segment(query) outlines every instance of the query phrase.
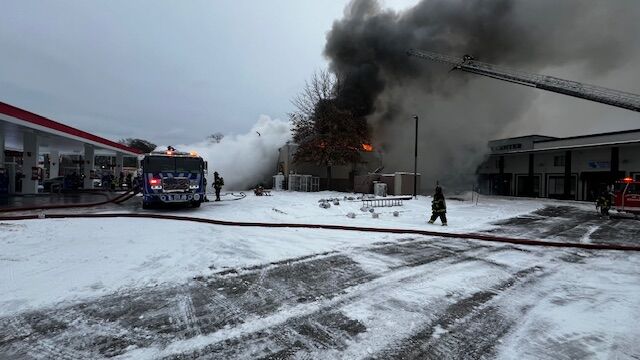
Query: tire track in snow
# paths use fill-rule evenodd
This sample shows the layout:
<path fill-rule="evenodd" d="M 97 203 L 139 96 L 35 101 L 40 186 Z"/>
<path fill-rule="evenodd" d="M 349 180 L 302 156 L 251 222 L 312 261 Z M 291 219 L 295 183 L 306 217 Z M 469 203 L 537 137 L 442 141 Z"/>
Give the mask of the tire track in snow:
<path fill-rule="evenodd" d="M 340 308 L 374 293 L 384 294 L 390 286 L 402 286 L 440 268 L 454 265 L 468 254 L 480 258 L 483 251 L 489 253 L 502 246 L 477 246 L 469 241 L 466 248 L 450 249 L 431 239 L 411 241 L 359 248 L 364 255 L 387 253 L 402 261 L 396 266 L 391 266 L 385 274 L 375 274 L 365 271 L 345 253 L 314 256 L 299 260 L 284 261 L 206 278 L 202 277 L 188 284 L 177 287 L 140 289 L 104 297 L 95 301 L 60 309 L 53 309 L 42 312 L 44 317 L 56 320 L 73 329 L 59 330 L 64 334 L 77 333 L 78 322 L 90 322 L 96 326 L 86 326 L 82 341 L 49 335 L 46 327 L 37 332 L 42 339 L 64 346 L 72 358 L 86 358 L 78 349 L 87 349 L 91 354 L 103 356 L 133 356 L 130 346 L 163 353 L 163 349 L 180 348 L 180 344 L 191 348 L 195 354 L 205 354 L 200 349 L 224 345 L 227 349 L 232 348 L 240 354 L 252 348 L 227 346 L 243 338 L 241 344 L 270 345 L 274 351 L 265 350 L 265 356 L 280 351 L 301 356 L 315 348 L 340 349 L 366 328 L 359 322 L 343 314 Z M 19 343 L 18 338 L 0 346 L 0 351 Z M 81 313 L 87 319 L 78 320 L 77 312 Z"/>
<path fill-rule="evenodd" d="M 225 333 L 210 334 L 209 340 L 199 339 L 190 343 L 172 344 L 167 352 L 178 351 L 175 355 L 166 355 L 165 359 L 178 359 L 195 357 L 208 359 L 239 358 L 275 358 L 279 359 L 308 357 L 317 358 L 312 352 L 316 350 L 340 350 L 358 334 L 366 330 L 364 325 L 342 314 L 341 308 L 361 299 L 392 291 L 390 287 L 402 287 L 408 282 L 436 276 L 438 270 L 452 266 L 456 256 L 445 260 L 440 259 L 428 264 L 393 269 L 386 274 L 369 282 L 357 285 L 345 294 L 329 300 L 317 302 L 286 310 L 290 314 L 281 319 L 282 311 L 258 325 L 256 321 L 246 323 Z M 341 324 L 352 322 L 351 327 L 361 330 L 346 335 L 344 329 L 328 331 L 326 327 L 308 324 L 322 323 L 320 319 L 326 314 L 340 314 L 344 319 Z M 286 343 L 282 347 L 282 337 L 276 338 L 271 334 L 284 334 L 288 334 Z M 304 310 L 308 307 L 316 305 L 320 307 Z M 210 344 L 200 348 L 208 340 Z M 300 341 L 301 331 L 305 336 Z M 300 331 L 301 324 L 307 325 Z M 247 348 L 254 350 L 247 354 Z M 198 348 L 189 351 L 191 347 Z M 280 349 L 275 352 L 273 348 Z M 428 271 L 429 268 L 436 271 Z"/>
<path fill-rule="evenodd" d="M 190 289 L 189 288 L 185 288 L 183 293 L 178 295 L 177 300 L 176 313 L 175 311 L 177 323 L 184 327 L 183 334 L 186 338 L 196 336 L 201 334 L 200 327 L 198 324 L 198 319 L 195 313 L 195 309 Z"/>
<path fill-rule="evenodd" d="M 6 321 L 0 321 L 4 329 L 3 339 L 0 343 L 0 354 L 2 358 L 13 359 L 50 359 L 73 360 L 89 358 L 91 353 L 89 353 L 65 346 L 52 339 L 67 328 L 63 323 L 54 324 L 55 320 L 46 318 L 40 313 L 34 313 L 31 317 L 23 318 L 13 318 Z M 47 330 L 41 331 L 43 327 Z"/>
<path fill-rule="evenodd" d="M 377 358 L 394 359 L 441 359 L 445 358 L 468 359 L 490 358 L 494 356 L 495 347 L 499 345 L 499 339 L 505 335 L 514 323 L 514 319 L 507 319 L 501 315 L 497 307 L 492 300 L 517 285 L 530 284 L 538 280 L 546 274 L 541 267 L 535 266 L 516 272 L 512 277 L 491 289 L 480 291 L 453 303 L 441 314 L 425 328 L 399 344 L 376 355 Z"/>

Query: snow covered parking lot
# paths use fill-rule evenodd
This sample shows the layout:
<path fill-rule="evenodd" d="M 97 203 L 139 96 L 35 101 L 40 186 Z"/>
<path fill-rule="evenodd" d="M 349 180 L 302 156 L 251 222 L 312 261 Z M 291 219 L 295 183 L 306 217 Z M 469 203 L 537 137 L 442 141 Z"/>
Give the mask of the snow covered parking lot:
<path fill-rule="evenodd" d="M 223 358 L 416 358 L 632 358 L 640 356 L 640 348 L 635 340 L 640 334 L 640 253 L 519 246 L 444 238 L 311 229 L 268 229 L 253 227 L 230 227 L 146 219 L 46 219 L 0 223 L 0 358 Z M 487 232 L 530 238 L 590 242 L 639 243 L 640 221 L 600 220 L 588 204 L 501 198 L 481 198 L 477 206 L 469 201 L 448 200 L 449 232 Z M 344 201 L 325 210 L 318 206 L 318 199 L 345 196 L 336 193 L 277 193 L 271 197 L 248 196 L 245 200 L 207 203 L 199 210 L 181 210 L 178 214 L 226 220 L 329 224 L 444 230 L 438 226 L 424 224 L 429 204 L 426 198 L 408 201 L 400 208 L 381 208 L 378 220 L 360 210 L 360 201 Z M 137 211 L 138 202 L 133 201 L 123 207 L 101 208 L 95 211 Z M 345 216 L 350 212 L 357 214 L 355 220 Z M 399 209 L 399 218 L 390 213 Z"/>

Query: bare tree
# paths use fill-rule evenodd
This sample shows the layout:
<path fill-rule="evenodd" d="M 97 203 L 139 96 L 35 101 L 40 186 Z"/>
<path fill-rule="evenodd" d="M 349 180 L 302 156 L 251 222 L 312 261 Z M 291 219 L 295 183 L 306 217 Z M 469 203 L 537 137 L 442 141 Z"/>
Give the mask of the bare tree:
<path fill-rule="evenodd" d="M 362 144 L 368 143 L 369 133 L 366 121 L 363 117 L 355 117 L 352 111 L 344 106 L 340 106 L 342 93 L 341 82 L 338 77 L 326 71 L 315 72 L 310 81 L 306 82 L 303 91 L 291 101 L 297 110 L 289 114 L 293 127 L 293 140 L 299 145 L 294 157 L 295 161 L 304 161 L 326 166 L 327 170 L 327 186 L 331 189 L 332 165 L 343 165 L 359 161 Z"/>
<path fill-rule="evenodd" d="M 326 70 L 319 70 L 314 73 L 309 81 L 305 81 L 305 85 L 301 93 L 296 96 L 291 102 L 297 110 L 290 114 L 291 117 L 299 117 L 310 118 L 313 116 L 316 106 L 320 101 L 337 98 L 340 91 L 340 86 L 341 82 L 337 76 Z"/>
<path fill-rule="evenodd" d="M 125 138 L 127 139 L 123 139 L 119 140 L 119 143 L 126 145 L 130 147 L 135 148 L 143 152 L 144 153 L 149 153 L 156 149 L 157 145 L 143 139 L 133 138 Z"/>
<path fill-rule="evenodd" d="M 316 107 L 322 102 L 336 98 L 338 90 L 338 81 L 336 76 L 326 70 L 315 71 L 310 80 L 306 81 L 302 91 L 295 97 L 291 101 L 296 110 L 288 115 L 293 125 L 294 141 L 301 145 L 308 142 L 313 142 L 312 137 L 317 136 L 314 126 L 316 118 Z"/>
<path fill-rule="evenodd" d="M 217 132 L 207 136 L 207 140 L 211 143 L 220 143 L 223 138 L 224 138 L 224 134 L 221 133 L 221 132 Z"/>

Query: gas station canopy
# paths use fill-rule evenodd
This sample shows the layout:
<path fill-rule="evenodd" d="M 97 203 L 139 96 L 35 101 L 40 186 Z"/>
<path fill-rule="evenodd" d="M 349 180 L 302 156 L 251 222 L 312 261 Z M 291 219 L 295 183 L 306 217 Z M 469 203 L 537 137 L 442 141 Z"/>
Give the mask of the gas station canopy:
<path fill-rule="evenodd" d="M 93 146 L 96 154 L 113 155 L 119 153 L 131 156 L 136 156 L 140 154 L 139 150 L 127 146 L 63 124 L 5 103 L 0 102 L 0 134 L 4 134 L 5 148 L 24 150 L 24 133 L 36 134 L 38 139 L 39 153 L 44 154 L 55 152 L 62 154 L 83 154 L 85 144 Z"/>
<path fill-rule="evenodd" d="M 82 171 L 85 176 L 85 188 L 91 187 L 91 180 L 89 176 L 94 166 L 95 155 L 116 156 L 116 171 L 121 170 L 123 156 L 137 156 L 141 154 L 139 150 L 72 127 L 2 102 L 0 102 L 0 168 L 5 176 L 8 175 L 10 186 L 15 174 L 15 164 L 6 162 L 5 155 L 5 150 L 22 151 L 22 169 L 37 170 L 39 155 L 48 154 L 51 159 L 50 177 L 58 176 L 59 159 L 61 155 L 81 155 L 84 160 Z M 23 180 L 21 193 L 38 193 L 38 179 L 28 176 Z M 9 186 L 10 193 L 13 187 Z"/>

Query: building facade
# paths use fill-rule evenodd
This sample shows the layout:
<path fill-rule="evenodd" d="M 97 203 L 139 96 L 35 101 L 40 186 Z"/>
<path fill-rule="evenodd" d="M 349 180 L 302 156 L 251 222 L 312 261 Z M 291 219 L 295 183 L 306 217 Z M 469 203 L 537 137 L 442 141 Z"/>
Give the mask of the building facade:
<path fill-rule="evenodd" d="M 334 190 L 347 191 L 353 191 L 355 177 L 359 175 L 365 175 L 376 170 L 382 166 L 380 155 L 374 151 L 361 151 L 361 161 L 353 164 L 332 166 L 331 171 L 331 187 Z M 302 174 L 309 175 L 320 178 L 320 189 L 323 190 L 327 189 L 327 167 L 307 162 L 298 162 L 294 161 L 295 154 L 299 145 L 289 142 L 278 149 L 278 158 L 276 174 L 280 173 L 286 176 L 290 174 Z"/>
<path fill-rule="evenodd" d="M 535 135 L 489 141 L 490 154 L 477 171 L 479 189 L 481 193 L 497 195 L 556 198 L 589 201 L 593 201 L 599 192 L 616 181 L 628 176 L 640 180 L 640 129 L 634 130 L 604 133 L 563 138 Z"/>

